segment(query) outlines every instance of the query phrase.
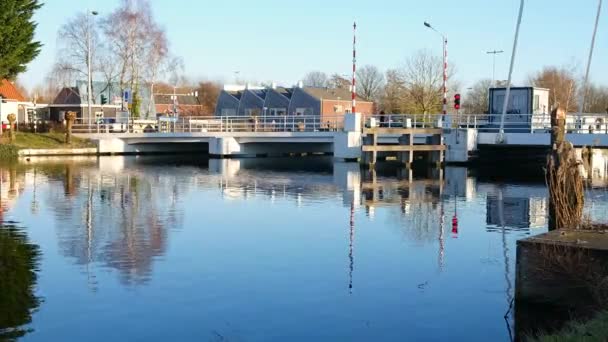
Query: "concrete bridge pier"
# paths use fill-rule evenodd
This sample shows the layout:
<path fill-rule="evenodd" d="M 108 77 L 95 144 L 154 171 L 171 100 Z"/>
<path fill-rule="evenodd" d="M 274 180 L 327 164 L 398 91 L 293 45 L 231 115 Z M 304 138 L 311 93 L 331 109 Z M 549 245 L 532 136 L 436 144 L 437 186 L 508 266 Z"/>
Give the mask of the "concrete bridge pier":
<path fill-rule="evenodd" d="M 361 127 L 362 117 L 360 113 L 355 113 L 353 114 L 346 114 L 344 118 L 344 129 L 342 132 L 338 132 L 334 135 L 333 150 L 334 158 L 343 161 L 358 161 L 362 158 L 362 153 L 361 149 L 362 145 L 362 125 Z"/>
<path fill-rule="evenodd" d="M 210 138 L 209 145 L 209 153 L 210 157 L 221 158 L 241 155 L 245 154 L 245 153 L 241 144 L 233 137 L 216 137 Z"/>

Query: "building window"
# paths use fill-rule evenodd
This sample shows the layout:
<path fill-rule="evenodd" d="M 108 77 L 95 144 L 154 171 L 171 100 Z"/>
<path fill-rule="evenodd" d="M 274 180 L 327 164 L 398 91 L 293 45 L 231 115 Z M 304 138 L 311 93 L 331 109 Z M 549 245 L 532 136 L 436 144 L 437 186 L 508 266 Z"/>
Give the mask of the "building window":
<path fill-rule="evenodd" d="M 313 115 L 313 109 L 309 107 L 310 108 L 296 108 L 295 115 L 298 116 L 309 116 Z"/>
<path fill-rule="evenodd" d="M 534 95 L 533 106 L 533 107 L 535 111 L 540 109 L 540 96 L 538 95 Z"/>
<path fill-rule="evenodd" d="M 270 116 L 285 116 L 287 111 L 287 109 L 285 108 L 270 108 L 269 112 L 270 114 Z"/>

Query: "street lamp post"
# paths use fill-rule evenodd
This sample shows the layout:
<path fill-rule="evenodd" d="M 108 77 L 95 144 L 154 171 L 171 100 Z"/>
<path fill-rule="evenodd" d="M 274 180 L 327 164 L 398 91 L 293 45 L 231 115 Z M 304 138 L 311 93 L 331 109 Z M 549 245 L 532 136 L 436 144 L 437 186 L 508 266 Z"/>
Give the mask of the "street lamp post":
<path fill-rule="evenodd" d="M 505 52 L 502 50 L 495 50 L 493 51 L 487 51 L 487 54 L 492 54 L 493 56 L 493 60 L 492 79 L 492 84 L 495 88 L 496 87 L 495 80 L 495 75 L 496 55 Z"/>
<path fill-rule="evenodd" d="M 434 31 L 440 35 L 442 39 L 443 49 L 443 104 L 442 111 L 445 116 L 447 113 L 447 87 L 448 75 L 447 71 L 448 67 L 447 44 L 448 43 L 447 36 L 435 29 L 432 25 L 425 21 L 423 25 Z"/>
<path fill-rule="evenodd" d="M 91 65 L 92 61 L 91 50 L 91 16 L 99 15 L 97 11 L 87 11 L 87 94 L 88 114 L 88 118 L 89 124 L 91 123 L 92 113 L 92 84 L 91 86 L 92 80 L 92 69 Z"/>

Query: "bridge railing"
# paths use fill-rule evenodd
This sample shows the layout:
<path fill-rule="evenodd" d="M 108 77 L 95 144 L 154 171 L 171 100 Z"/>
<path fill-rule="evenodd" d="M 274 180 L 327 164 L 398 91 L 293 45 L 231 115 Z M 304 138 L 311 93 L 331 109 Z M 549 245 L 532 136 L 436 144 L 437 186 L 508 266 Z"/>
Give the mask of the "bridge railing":
<path fill-rule="evenodd" d="M 254 116 L 250 117 L 236 116 L 213 117 L 209 116 L 183 116 L 181 117 L 162 117 L 156 120 L 130 120 L 126 122 L 101 122 L 91 123 L 78 120 L 73 124 L 72 132 L 78 134 L 103 134 L 126 133 L 195 133 L 218 132 L 318 132 L 343 130 L 344 116 Z"/>
<path fill-rule="evenodd" d="M 444 121 L 446 117 L 440 114 L 374 114 L 365 116 L 365 126 L 368 127 L 374 126 L 384 128 L 444 128 Z"/>
<path fill-rule="evenodd" d="M 450 114 L 443 122 L 444 128 L 472 128 L 477 129 L 482 132 L 499 132 L 501 124 L 502 114 Z M 549 114 L 506 114 L 504 120 L 504 131 L 514 133 L 546 133 L 551 131 L 551 120 Z M 591 134 L 608 134 L 608 114 L 594 114 L 586 113 L 579 116 L 571 113 L 566 116 L 566 129 L 567 133 Z"/>

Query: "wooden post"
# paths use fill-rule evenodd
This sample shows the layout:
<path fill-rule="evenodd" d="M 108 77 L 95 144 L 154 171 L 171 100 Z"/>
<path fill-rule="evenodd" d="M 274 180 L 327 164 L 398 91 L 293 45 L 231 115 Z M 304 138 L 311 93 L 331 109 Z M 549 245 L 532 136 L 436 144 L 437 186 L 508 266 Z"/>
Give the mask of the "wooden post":
<path fill-rule="evenodd" d="M 65 117 L 66 121 L 66 144 L 71 144 L 72 127 L 74 122 L 76 118 L 76 112 L 70 111 L 71 112 L 67 112 Z"/>
<path fill-rule="evenodd" d="M 549 230 L 564 229 L 578 229 L 581 223 L 584 203 L 584 193 L 582 176 L 580 173 L 579 164 L 573 147 L 571 143 L 565 140 L 565 127 L 566 115 L 565 110 L 561 108 L 557 108 L 551 112 L 551 150 L 547 158 L 546 177 L 549 193 Z"/>
<path fill-rule="evenodd" d="M 413 155 L 414 155 L 412 150 L 408 150 L 410 151 L 402 152 L 398 152 L 398 158 L 400 162 L 404 164 L 407 168 L 411 167 L 414 160 Z M 414 140 L 413 134 L 405 134 L 400 136 L 399 140 L 399 144 L 402 145 L 413 146 Z"/>
<path fill-rule="evenodd" d="M 8 114 L 7 119 L 8 119 L 10 128 L 9 133 L 9 138 L 12 143 L 15 139 L 15 127 L 16 115 L 13 113 L 10 114 Z"/>

